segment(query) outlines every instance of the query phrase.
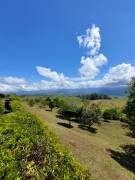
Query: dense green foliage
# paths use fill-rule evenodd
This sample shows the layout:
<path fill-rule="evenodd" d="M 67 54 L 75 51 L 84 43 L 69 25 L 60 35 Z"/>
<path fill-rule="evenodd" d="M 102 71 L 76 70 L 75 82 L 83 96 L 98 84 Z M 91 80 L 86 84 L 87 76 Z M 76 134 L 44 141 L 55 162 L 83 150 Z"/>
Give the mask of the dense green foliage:
<path fill-rule="evenodd" d="M 58 108 L 63 106 L 65 102 L 61 99 L 57 97 L 41 96 L 27 96 L 23 98 L 30 106 L 37 105 L 38 105 L 42 108 L 48 107 L 52 110 L 55 106 L 56 107 Z"/>
<path fill-rule="evenodd" d="M 91 94 L 79 95 L 78 97 L 82 98 L 83 99 L 92 100 L 105 99 L 111 99 L 111 97 L 105 94 L 93 93 Z"/>
<path fill-rule="evenodd" d="M 101 115 L 103 119 L 108 120 L 119 120 L 126 121 L 126 117 L 124 113 L 123 115 L 123 109 L 117 105 L 119 105 L 119 99 L 117 98 L 116 100 L 112 99 L 110 101 L 110 97 L 107 96 L 103 94 L 99 94 L 96 93 L 88 95 L 88 97 L 92 97 L 93 100 L 96 99 L 101 98 L 102 100 L 88 101 L 90 100 L 85 99 L 81 100 L 80 98 L 75 97 L 55 96 L 29 96 L 24 99 L 28 102 L 29 106 L 30 104 L 29 102 L 33 101 L 32 106 L 36 104 L 37 105 L 42 108 L 46 108 L 48 107 L 51 111 L 53 108 L 57 108 L 58 115 L 61 116 L 62 119 L 67 119 L 69 122 L 69 126 L 71 123 L 71 121 L 75 121 L 79 123 L 85 122 L 89 127 L 89 125 L 94 123 L 97 122 L 96 115 L 98 114 L 96 110 L 96 112 L 92 112 L 95 111 L 93 108 L 93 105 L 90 104 L 94 104 L 95 108 L 97 106 L 100 111 L 100 117 Z M 87 114 L 91 114 L 93 117 L 90 123 L 87 122 L 90 121 L 90 117 L 89 120 L 86 117 L 85 113 Z M 87 98 L 87 95 L 83 95 L 86 96 Z M 116 101 L 115 102 L 115 103 L 112 102 Z M 81 112 L 84 111 L 83 113 Z M 82 120 L 85 119 L 87 120 Z M 102 115 L 101 113 L 102 111 Z M 95 121 L 94 119 L 95 117 Z"/>
<path fill-rule="evenodd" d="M 0 94 L 0 98 L 5 98 L 5 95 L 1 93 Z"/>
<path fill-rule="evenodd" d="M 129 94 L 127 103 L 125 109 L 125 111 L 127 115 L 129 123 L 129 127 L 131 130 L 134 137 L 135 135 L 135 77 L 133 78 L 132 78 L 131 82 L 130 82 L 128 90 L 128 94 Z"/>
<path fill-rule="evenodd" d="M 95 123 L 99 123 L 99 122 L 101 119 L 101 113 L 100 109 L 98 105 L 93 103 L 93 104 L 88 105 L 90 106 L 83 106 L 80 114 L 81 116 L 80 115 L 80 120 L 81 124 L 87 125 L 88 127 L 88 128 L 94 124 Z"/>
<path fill-rule="evenodd" d="M 0 115 L 3 115 L 4 113 L 4 109 L 2 101 L 0 99 Z"/>
<path fill-rule="evenodd" d="M 89 127 L 95 123 L 99 122 L 99 120 L 119 120 L 125 122 L 127 122 L 127 118 L 125 114 L 124 112 L 123 114 L 123 108 L 126 102 L 126 98 L 119 98 L 119 97 L 109 99 L 111 98 L 103 95 L 105 94 L 101 94 L 93 93 L 95 94 L 91 94 L 91 96 L 93 100 L 92 101 L 87 99 L 82 99 L 78 97 L 64 96 L 27 96 L 23 99 L 31 106 L 29 102 L 32 101 L 32 106 L 35 105 L 40 106 L 38 107 L 43 108 L 46 110 L 52 110 L 54 107 L 57 112 L 57 116 L 61 119 L 70 121 L 69 122 L 69 127 L 74 127 L 71 125 L 73 120 L 74 121 L 79 123 L 79 125 Z M 95 112 L 95 110 L 93 107 L 97 107 Z M 101 98 L 100 101 L 97 97 Z M 99 100 L 94 100 L 94 99 L 98 99 Z"/>
<path fill-rule="evenodd" d="M 93 103 L 94 104 L 86 104 L 81 107 L 73 106 L 65 106 L 59 109 L 58 112 L 62 117 L 64 119 L 70 120 L 69 121 L 69 125 L 71 125 L 71 121 L 75 121 L 82 124 L 87 126 L 88 127 L 89 127 L 95 123 L 99 123 L 99 122 L 101 118 L 101 112 L 99 106 L 97 104 Z"/>
<path fill-rule="evenodd" d="M 34 106 L 34 103 L 35 105 L 34 99 L 29 99 L 28 102 L 29 106 L 32 106 L 30 107 Z"/>
<path fill-rule="evenodd" d="M 27 113 L 18 101 L 14 100 L 11 104 L 13 112 L 7 114 L 0 117 L 0 179 L 78 179 L 84 179 L 89 178 L 88 172 L 84 169 L 77 163 L 74 160 L 68 153 L 62 150 L 59 144 L 53 134 L 45 127 L 43 125 L 39 119 L 35 116 L 29 113 Z"/>
<path fill-rule="evenodd" d="M 116 108 L 112 108 L 110 109 L 106 109 L 103 113 L 103 118 L 109 120 L 120 120 L 121 116 L 121 112 L 117 109 Z"/>

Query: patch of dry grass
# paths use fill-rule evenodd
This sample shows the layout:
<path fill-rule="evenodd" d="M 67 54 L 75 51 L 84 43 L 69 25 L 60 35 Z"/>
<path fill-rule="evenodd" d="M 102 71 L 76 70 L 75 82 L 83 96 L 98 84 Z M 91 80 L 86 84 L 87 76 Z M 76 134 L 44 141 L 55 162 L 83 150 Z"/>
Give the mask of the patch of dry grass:
<path fill-rule="evenodd" d="M 116 98 L 104 100 L 98 100 L 88 101 L 91 103 L 95 103 L 99 104 L 102 110 L 110 108 L 114 108 L 121 109 L 125 106 L 127 100 L 126 97 L 122 97 L 120 98 Z"/>

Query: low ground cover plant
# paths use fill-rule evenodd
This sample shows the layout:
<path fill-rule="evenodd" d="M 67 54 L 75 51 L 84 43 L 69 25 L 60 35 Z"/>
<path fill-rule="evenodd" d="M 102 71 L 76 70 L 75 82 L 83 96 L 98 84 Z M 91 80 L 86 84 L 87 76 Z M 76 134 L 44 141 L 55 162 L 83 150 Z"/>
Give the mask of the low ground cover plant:
<path fill-rule="evenodd" d="M 5 115 L 0 116 L 0 179 L 78 179 L 90 179 L 90 175 L 89 175 L 88 171 L 78 164 L 69 154 L 69 153 L 63 150 L 55 137 L 48 129 L 45 125 L 45 127 L 37 117 L 25 111 L 20 102 L 15 100 L 14 99 L 11 103 L 12 108 L 12 112 Z"/>

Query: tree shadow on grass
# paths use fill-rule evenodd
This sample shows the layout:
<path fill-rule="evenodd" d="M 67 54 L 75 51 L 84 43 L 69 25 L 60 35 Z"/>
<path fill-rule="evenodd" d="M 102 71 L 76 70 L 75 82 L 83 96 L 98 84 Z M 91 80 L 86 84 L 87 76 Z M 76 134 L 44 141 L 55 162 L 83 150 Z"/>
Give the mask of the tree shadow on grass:
<path fill-rule="evenodd" d="M 45 111 L 53 112 L 52 111 L 51 109 L 45 109 Z"/>
<path fill-rule="evenodd" d="M 126 135 L 132 138 L 135 138 L 135 135 L 131 132 L 127 132 Z"/>
<path fill-rule="evenodd" d="M 97 128 L 91 127 L 88 128 L 88 127 L 82 124 L 80 124 L 77 126 L 81 129 L 86 130 L 94 134 L 98 133 L 97 132 Z"/>
<path fill-rule="evenodd" d="M 65 118 L 61 115 L 57 114 L 56 117 L 60 119 L 64 119 Z"/>
<path fill-rule="evenodd" d="M 128 128 L 128 123 L 122 122 L 121 121 L 122 125 L 120 125 L 124 128 Z"/>
<path fill-rule="evenodd" d="M 104 119 L 103 122 L 110 123 L 111 123 L 110 120 Z"/>
<path fill-rule="evenodd" d="M 69 120 L 67 118 L 62 115 L 57 114 L 56 116 L 58 119 L 65 120 Z M 72 118 L 71 121 L 75 122 L 73 123 L 78 123 L 78 120 L 76 118 Z"/>
<path fill-rule="evenodd" d="M 57 124 L 67 128 L 73 128 L 73 126 L 69 124 L 61 122 L 58 122 Z"/>
<path fill-rule="evenodd" d="M 115 160 L 121 165 L 130 171 L 132 171 L 135 175 L 135 145 L 124 145 L 120 147 L 123 149 L 123 152 L 117 151 L 110 149 L 108 149 L 109 152 L 111 157 Z"/>

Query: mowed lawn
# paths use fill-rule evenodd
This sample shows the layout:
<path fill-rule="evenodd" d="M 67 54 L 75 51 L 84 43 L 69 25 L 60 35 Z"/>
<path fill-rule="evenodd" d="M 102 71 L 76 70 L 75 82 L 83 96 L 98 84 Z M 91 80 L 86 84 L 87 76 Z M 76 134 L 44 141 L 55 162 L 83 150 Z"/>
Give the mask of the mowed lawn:
<path fill-rule="evenodd" d="M 127 144 L 135 144 L 135 139 L 128 136 L 128 129 L 123 122 L 116 121 L 104 122 L 99 126 L 93 126 L 90 131 L 80 128 L 78 123 L 72 122 L 73 128 L 67 128 L 65 123 L 69 123 L 65 120 L 63 120 L 56 117 L 56 111 L 51 112 L 44 109 L 41 109 L 37 107 L 30 107 L 25 104 L 27 110 L 38 116 L 40 118 L 48 125 L 49 129 L 53 131 L 57 136 L 65 148 L 69 150 L 78 161 L 89 169 L 91 173 L 94 180 L 135 180 L 135 170 L 132 166 L 132 162 L 131 160 L 127 166 L 126 157 L 124 150 L 119 146 Z"/>

